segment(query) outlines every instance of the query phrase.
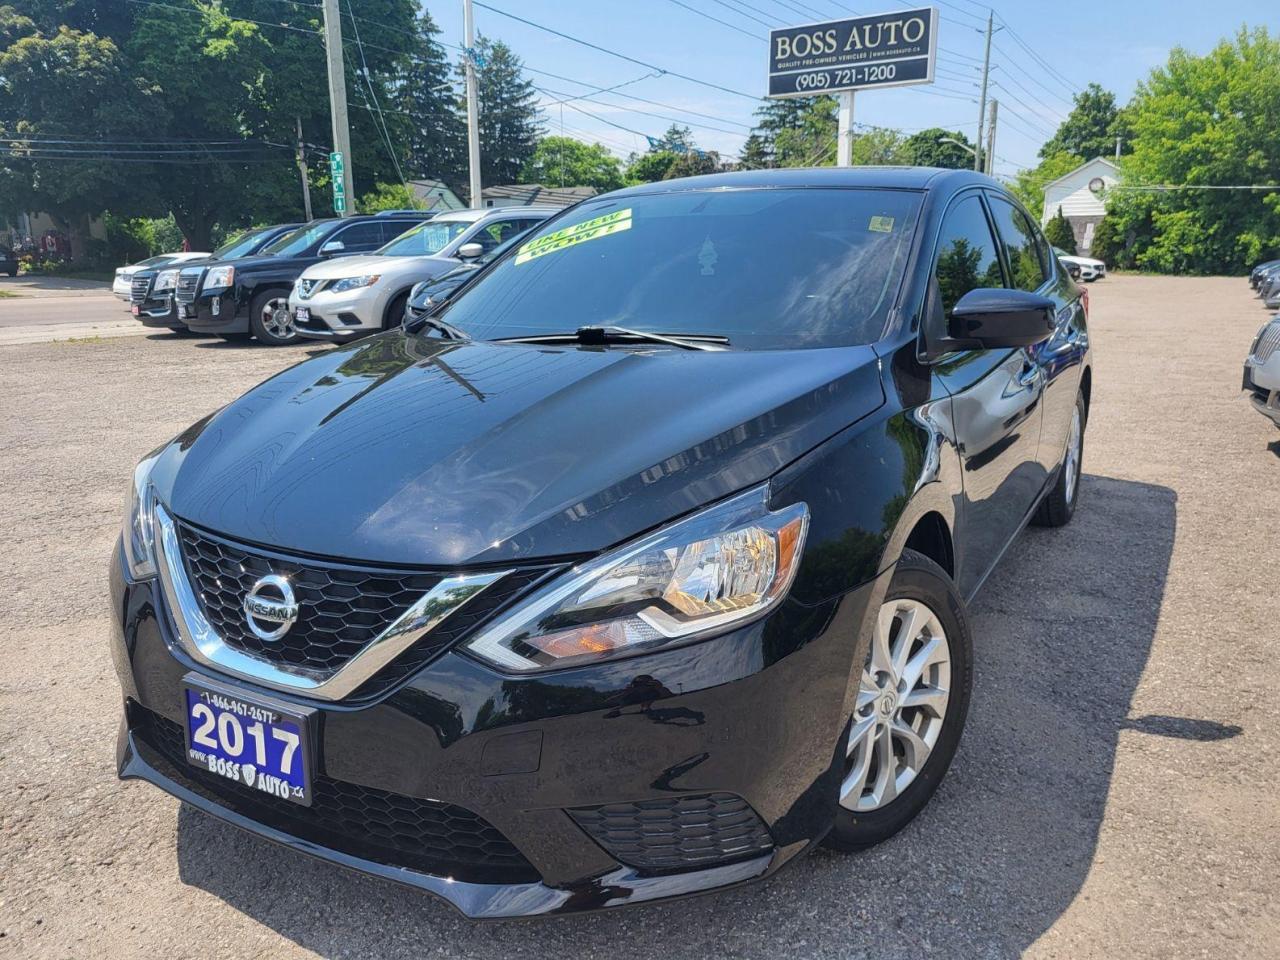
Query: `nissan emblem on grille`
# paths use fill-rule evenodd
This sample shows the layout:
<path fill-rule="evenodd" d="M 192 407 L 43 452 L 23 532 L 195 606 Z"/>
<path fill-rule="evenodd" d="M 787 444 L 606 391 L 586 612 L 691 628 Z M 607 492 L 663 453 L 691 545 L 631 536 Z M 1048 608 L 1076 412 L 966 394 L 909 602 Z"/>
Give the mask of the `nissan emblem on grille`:
<path fill-rule="evenodd" d="M 247 626 L 258 637 L 264 641 L 276 641 L 285 635 L 298 617 L 299 609 L 293 590 L 287 578 L 272 574 L 259 578 L 243 600 Z M 263 621 L 277 625 L 272 629 L 265 629 L 259 624 Z"/>

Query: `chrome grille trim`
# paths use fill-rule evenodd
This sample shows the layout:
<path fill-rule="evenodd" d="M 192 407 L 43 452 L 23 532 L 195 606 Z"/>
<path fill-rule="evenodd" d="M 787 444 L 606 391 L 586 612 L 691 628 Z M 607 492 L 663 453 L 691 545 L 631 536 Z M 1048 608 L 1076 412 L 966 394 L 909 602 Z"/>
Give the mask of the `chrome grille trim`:
<path fill-rule="evenodd" d="M 1271 322 L 1259 337 L 1253 351 L 1253 359 L 1257 362 L 1262 363 L 1267 362 L 1280 346 L 1280 319 Z"/>
<path fill-rule="evenodd" d="M 276 689 L 332 701 L 347 697 L 416 642 L 487 587 L 512 571 L 508 570 L 445 577 L 362 650 L 334 672 L 324 677 L 294 671 L 241 652 L 227 645 L 206 618 L 193 591 L 183 564 L 177 523 L 161 504 L 155 503 L 155 541 L 161 585 L 182 649 L 194 660 L 215 670 Z"/>
<path fill-rule="evenodd" d="M 152 277 L 148 275 L 135 276 L 131 279 L 130 290 L 130 298 L 131 302 L 140 303 L 145 301 L 151 285 Z"/>
<path fill-rule="evenodd" d="M 185 270 L 180 273 L 175 289 L 175 298 L 179 303 L 192 303 L 197 295 L 204 268 L 194 268 L 189 272 Z"/>

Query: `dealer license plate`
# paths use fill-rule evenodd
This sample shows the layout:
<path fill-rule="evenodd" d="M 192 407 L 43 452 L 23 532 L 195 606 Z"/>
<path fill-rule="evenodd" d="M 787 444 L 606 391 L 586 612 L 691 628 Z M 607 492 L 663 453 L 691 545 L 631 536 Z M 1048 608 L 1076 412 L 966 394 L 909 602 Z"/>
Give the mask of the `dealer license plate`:
<path fill-rule="evenodd" d="M 238 782 L 245 787 L 282 800 L 309 806 L 311 802 L 310 760 L 307 713 L 285 709 L 282 705 L 243 695 L 234 689 L 188 678 L 184 684 L 188 762 L 218 776 Z"/>
<path fill-rule="evenodd" d="M 132 304 L 130 308 L 131 314 L 134 316 L 140 316 L 140 306 L 137 304 Z"/>
<path fill-rule="evenodd" d="M 309 322 L 310 318 L 309 308 L 304 307 L 300 307 L 295 310 L 295 322 Z"/>

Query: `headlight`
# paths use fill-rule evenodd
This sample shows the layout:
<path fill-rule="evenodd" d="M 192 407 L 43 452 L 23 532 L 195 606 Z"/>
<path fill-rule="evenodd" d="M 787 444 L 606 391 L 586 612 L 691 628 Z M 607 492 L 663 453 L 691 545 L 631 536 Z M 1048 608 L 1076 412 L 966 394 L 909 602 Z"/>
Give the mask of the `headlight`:
<path fill-rule="evenodd" d="M 344 278 L 337 280 L 329 287 L 329 292 L 338 293 L 369 286 L 375 283 L 380 279 L 380 275 L 364 275 L 362 276 Z"/>
<path fill-rule="evenodd" d="M 154 492 L 150 483 L 151 470 L 159 457 L 159 450 L 142 460 L 135 468 L 130 486 L 122 536 L 127 567 L 131 580 L 142 580 L 156 576 L 157 570 L 154 546 Z"/>
<path fill-rule="evenodd" d="M 167 270 L 159 273 L 156 280 L 154 288 L 155 292 L 161 292 L 173 289 L 176 285 L 179 272 L 178 270 Z"/>
<path fill-rule="evenodd" d="M 233 282 L 235 270 L 234 266 L 221 266 L 212 268 L 207 272 L 203 286 L 205 289 L 230 287 Z"/>
<path fill-rule="evenodd" d="M 609 659 L 686 642 L 755 619 L 783 599 L 795 575 L 808 524 L 808 507 L 801 502 L 775 512 L 767 508 L 767 484 L 706 510 L 570 570 L 505 615 L 464 646 L 470 653 L 503 670 L 524 673 Z"/>

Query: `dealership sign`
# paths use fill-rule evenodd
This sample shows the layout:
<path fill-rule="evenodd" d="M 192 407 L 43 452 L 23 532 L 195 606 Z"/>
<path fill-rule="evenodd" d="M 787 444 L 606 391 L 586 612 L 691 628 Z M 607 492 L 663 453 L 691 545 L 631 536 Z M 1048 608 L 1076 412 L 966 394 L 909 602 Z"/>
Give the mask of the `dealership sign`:
<path fill-rule="evenodd" d="M 768 97 L 792 97 L 934 82 L 938 17 L 936 8 L 923 8 L 771 30 Z"/>

